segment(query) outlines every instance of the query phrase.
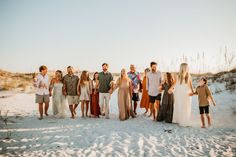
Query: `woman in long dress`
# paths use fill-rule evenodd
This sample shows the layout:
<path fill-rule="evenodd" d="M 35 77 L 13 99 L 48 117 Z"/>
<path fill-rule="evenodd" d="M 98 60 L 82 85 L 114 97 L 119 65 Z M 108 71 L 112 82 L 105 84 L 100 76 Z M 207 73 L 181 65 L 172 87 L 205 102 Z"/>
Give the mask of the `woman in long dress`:
<path fill-rule="evenodd" d="M 121 72 L 121 77 L 117 80 L 115 89 L 118 88 L 118 101 L 119 115 L 119 119 L 122 121 L 129 119 L 130 116 L 135 117 L 134 113 L 132 109 L 131 101 L 132 97 L 132 83 L 130 79 L 128 77 L 125 69 L 122 69 Z"/>
<path fill-rule="evenodd" d="M 66 116 L 66 99 L 62 92 L 63 85 L 62 78 L 62 71 L 58 70 L 55 72 L 55 76 L 51 81 L 49 91 L 50 92 L 50 96 L 52 96 L 53 104 L 52 103 L 53 109 L 53 115 L 58 118 L 65 118 Z"/>
<path fill-rule="evenodd" d="M 142 96 L 140 104 L 140 108 L 145 108 L 146 110 L 144 114 L 145 115 L 147 114 L 149 107 L 149 97 L 146 86 L 147 76 L 146 77 L 147 73 L 151 70 L 148 68 L 146 68 L 144 72 L 144 75 L 142 83 Z"/>
<path fill-rule="evenodd" d="M 162 99 L 161 107 L 160 108 L 160 112 L 159 112 L 157 120 L 160 121 L 164 121 L 168 123 L 172 123 L 173 115 L 173 110 L 174 98 L 174 94 L 169 94 L 168 91 L 173 84 L 173 78 L 171 73 L 167 72 L 165 76 L 165 80 L 161 87 L 164 91 Z"/>
<path fill-rule="evenodd" d="M 178 75 L 175 80 L 174 83 L 168 92 L 171 93 L 175 92 L 174 93 L 174 100 L 175 98 L 174 107 L 173 118 L 172 122 L 175 123 L 179 124 L 181 126 L 191 126 L 190 120 L 191 116 L 191 97 L 193 92 L 192 79 L 189 70 L 188 64 L 186 63 L 182 63 L 180 66 L 180 70 Z"/>
<path fill-rule="evenodd" d="M 98 90 L 99 86 L 98 79 L 98 74 L 99 76 L 98 72 L 95 72 L 94 75 L 92 82 L 91 80 L 92 84 L 91 82 L 92 86 L 92 91 L 90 105 L 90 109 L 91 117 L 95 118 L 99 118 L 100 113 L 99 100 L 99 94 Z"/>

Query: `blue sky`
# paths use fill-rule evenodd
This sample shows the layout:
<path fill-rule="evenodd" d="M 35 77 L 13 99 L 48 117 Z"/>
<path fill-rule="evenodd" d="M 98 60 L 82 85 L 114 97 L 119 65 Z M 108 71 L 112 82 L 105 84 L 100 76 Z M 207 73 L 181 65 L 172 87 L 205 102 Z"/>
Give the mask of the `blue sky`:
<path fill-rule="evenodd" d="M 230 0 L 145 0 L 80 0 L 13 0 L 0 0 L 0 69 L 25 72 L 33 71 L 37 71 L 39 65 L 44 64 L 48 66 L 50 70 L 65 69 L 69 64 L 81 70 L 100 71 L 102 62 L 109 62 L 111 72 L 119 72 L 122 67 L 128 68 L 131 63 L 136 65 L 140 71 L 149 65 L 149 61 L 158 61 L 161 71 L 173 70 L 177 70 L 180 62 L 179 58 L 184 55 L 193 58 L 188 60 L 193 71 L 198 71 L 200 66 L 196 66 L 196 63 L 192 61 L 196 58 L 197 54 L 205 52 L 205 63 L 208 68 L 206 71 L 212 71 L 216 70 L 218 66 L 223 65 L 222 57 L 219 53 L 226 45 L 229 52 L 236 53 L 236 0 Z"/>

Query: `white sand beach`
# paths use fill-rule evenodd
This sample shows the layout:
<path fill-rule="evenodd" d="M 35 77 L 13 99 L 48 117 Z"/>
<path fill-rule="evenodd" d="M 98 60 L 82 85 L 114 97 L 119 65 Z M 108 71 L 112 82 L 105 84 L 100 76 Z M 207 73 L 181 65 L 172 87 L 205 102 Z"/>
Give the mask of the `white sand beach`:
<path fill-rule="evenodd" d="M 34 102 L 34 94 L 21 93 L 17 92 L 1 92 L 0 107 L 3 116 L 9 109 L 7 126 L 1 120 L 0 137 L 0 154 L 3 156 L 30 156 L 34 157 L 39 156 L 107 156 L 235 156 L 236 142 L 236 116 L 233 112 L 233 106 L 236 102 L 235 93 L 230 93 L 226 90 L 214 95 L 218 106 L 210 108 L 213 119 L 213 125 L 211 128 L 203 129 L 200 128 L 200 121 L 197 101 L 197 97 L 193 97 L 192 101 L 192 127 L 180 127 L 175 124 L 168 124 L 159 122 L 155 122 L 146 116 L 142 115 L 143 111 L 139 108 L 137 118 L 122 122 L 118 120 L 117 93 L 112 94 L 110 111 L 111 119 L 103 119 L 105 118 L 95 119 L 89 118 L 83 119 L 79 117 L 75 120 L 69 119 L 69 108 L 68 111 L 68 118 L 62 119 L 57 119 L 52 116 L 51 105 L 49 110 L 50 116 L 40 121 L 37 119 L 38 115 L 37 106 Z M 218 84 L 214 84 L 211 89 L 216 88 Z"/>

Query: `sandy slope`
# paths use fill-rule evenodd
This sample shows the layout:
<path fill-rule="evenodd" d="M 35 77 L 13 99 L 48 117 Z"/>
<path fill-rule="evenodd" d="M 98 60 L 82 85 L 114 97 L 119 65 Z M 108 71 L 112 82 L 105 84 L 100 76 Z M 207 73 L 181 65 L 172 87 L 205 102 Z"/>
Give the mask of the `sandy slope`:
<path fill-rule="evenodd" d="M 11 134 L 10 139 L 5 139 L 7 136 L 7 130 L 5 125 L 1 121 L 0 138 L 0 153 L 4 156 L 94 156 L 186 156 L 233 156 L 233 149 L 236 150 L 236 123 L 235 125 L 236 116 L 232 114 L 231 105 L 235 103 L 235 93 L 231 94 L 224 92 L 215 96 L 218 106 L 211 109 L 213 118 L 213 127 L 208 129 L 200 129 L 200 123 L 197 104 L 196 97 L 193 98 L 192 111 L 192 116 L 193 128 L 188 128 L 180 127 L 174 124 L 169 124 L 153 122 L 147 117 L 140 114 L 144 111 L 138 110 L 139 116 L 135 119 L 131 119 L 124 122 L 120 122 L 117 115 L 118 111 L 117 104 L 116 93 L 112 96 L 111 109 L 111 119 L 107 120 L 102 118 L 98 119 L 84 119 L 78 118 L 72 121 L 70 118 L 62 119 L 56 119 L 51 116 L 41 121 L 37 120 L 37 106 L 34 102 L 34 94 L 14 93 L 10 92 L 6 93 L 1 92 L 0 95 L 6 95 L 10 97 L 0 99 L 0 109 L 4 112 L 10 110 L 10 120 L 8 127 Z M 170 132 L 165 130 L 171 130 Z"/>

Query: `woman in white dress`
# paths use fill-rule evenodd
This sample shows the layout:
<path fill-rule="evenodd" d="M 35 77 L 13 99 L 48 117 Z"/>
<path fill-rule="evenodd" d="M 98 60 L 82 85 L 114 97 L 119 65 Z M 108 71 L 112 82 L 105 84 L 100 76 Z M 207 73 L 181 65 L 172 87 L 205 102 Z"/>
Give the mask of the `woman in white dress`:
<path fill-rule="evenodd" d="M 64 118 L 66 117 L 66 113 L 65 111 L 66 107 L 65 102 L 66 104 L 66 100 L 65 97 L 62 92 L 63 85 L 62 80 L 62 72 L 59 70 L 58 69 L 55 73 L 55 77 L 51 80 L 49 91 L 50 92 L 50 96 L 52 96 L 53 104 L 53 115 L 58 118 Z"/>
<path fill-rule="evenodd" d="M 90 98 L 90 94 L 92 94 L 92 91 L 91 82 L 89 78 L 89 75 L 87 71 L 82 71 L 81 77 L 80 81 L 78 85 L 78 90 L 79 90 L 78 92 L 80 97 L 81 105 L 82 118 L 84 118 L 84 104 L 86 104 L 86 117 L 88 117 L 88 113 Z"/>
<path fill-rule="evenodd" d="M 173 123 L 176 123 L 180 125 L 181 126 L 191 126 L 190 122 L 191 114 L 191 97 L 193 92 L 192 80 L 191 76 L 189 72 L 189 68 L 187 63 L 182 63 L 180 66 L 180 70 L 178 75 L 177 75 L 173 85 L 172 86 L 169 90 L 169 93 L 174 93 L 174 106 L 173 119 Z"/>

